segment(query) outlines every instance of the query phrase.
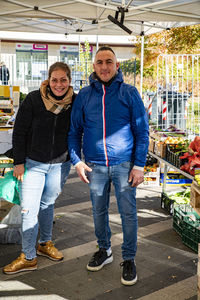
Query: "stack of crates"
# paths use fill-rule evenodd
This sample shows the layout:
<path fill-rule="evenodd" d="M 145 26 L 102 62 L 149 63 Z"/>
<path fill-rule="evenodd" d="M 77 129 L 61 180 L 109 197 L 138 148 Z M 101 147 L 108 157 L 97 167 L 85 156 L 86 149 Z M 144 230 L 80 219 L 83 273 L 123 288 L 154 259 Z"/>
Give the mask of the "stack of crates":
<path fill-rule="evenodd" d="M 200 216 L 195 212 L 193 208 L 189 205 L 183 204 L 185 205 L 176 205 L 174 206 L 173 217 L 173 228 L 182 238 L 182 242 L 193 250 L 197 253 L 198 253 L 198 244 L 200 241 Z"/>
<path fill-rule="evenodd" d="M 174 200 L 170 199 L 167 194 L 163 192 L 161 195 L 161 208 L 165 209 L 171 216 L 173 213 Z"/>

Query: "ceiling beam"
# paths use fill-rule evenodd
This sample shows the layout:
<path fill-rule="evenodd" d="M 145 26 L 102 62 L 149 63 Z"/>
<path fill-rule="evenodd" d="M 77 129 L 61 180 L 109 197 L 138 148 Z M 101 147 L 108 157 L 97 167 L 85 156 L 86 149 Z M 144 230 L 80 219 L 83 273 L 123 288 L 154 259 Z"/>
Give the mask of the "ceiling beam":
<path fill-rule="evenodd" d="M 153 2 L 146 4 L 140 5 L 132 7 L 129 8 L 129 11 L 132 11 L 141 9 L 145 8 L 152 7 L 159 5 L 161 5 L 167 3 L 173 2 L 177 0 L 163 0 L 161 1 L 154 2 L 152 3 Z"/>
<path fill-rule="evenodd" d="M 7 14 L 7 16 L 19 13 L 23 13 L 28 11 L 32 11 L 33 9 L 28 8 L 26 9 L 20 9 L 11 11 L 1 12 L 0 11 L 0 16 L 6 16 Z"/>

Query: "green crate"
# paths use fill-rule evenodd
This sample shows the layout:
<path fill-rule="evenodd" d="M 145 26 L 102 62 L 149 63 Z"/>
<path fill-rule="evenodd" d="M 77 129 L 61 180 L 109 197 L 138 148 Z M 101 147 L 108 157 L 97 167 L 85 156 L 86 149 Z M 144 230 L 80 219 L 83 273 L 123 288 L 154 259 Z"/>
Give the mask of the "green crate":
<path fill-rule="evenodd" d="M 198 253 L 198 244 L 200 241 L 199 237 L 197 240 L 196 236 L 192 236 L 190 231 L 184 230 L 182 233 L 182 240 L 183 244 L 184 244 L 190 248 L 197 253 Z"/>
<path fill-rule="evenodd" d="M 198 244 L 200 241 L 200 217 L 195 211 L 193 214 L 193 220 L 191 217 L 189 218 L 184 219 L 183 222 L 182 241 L 183 243 L 192 249 L 197 253 L 198 251 Z"/>
<path fill-rule="evenodd" d="M 173 229 L 181 236 L 182 236 L 183 228 L 183 222 L 184 218 L 187 218 L 187 215 L 190 214 L 191 214 L 191 210 L 193 210 L 191 206 L 186 204 L 180 205 L 174 204 L 173 209 Z"/>
<path fill-rule="evenodd" d="M 182 220 L 181 220 L 175 216 L 173 218 L 173 228 L 181 237 L 182 235 L 183 227 L 182 222 L 183 224 Z"/>
<path fill-rule="evenodd" d="M 196 218 L 198 218 L 198 215 L 191 206 L 192 205 L 186 204 L 174 204 L 173 211 L 173 216 L 175 216 L 181 220 L 184 220 L 188 218 L 192 215 L 195 214 Z M 200 220 L 200 215 L 199 218 Z"/>
<path fill-rule="evenodd" d="M 162 208 L 168 212 L 168 213 L 172 215 L 173 214 L 173 210 L 174 200 L 170 199 L 167 194 L 163 193 L 161 195 L 161 208 Z"/>
<path fill-rule="evenodd" d="M 190 205 L 186 204 L 184 205 L 174 205 L 173 218 L 173 228 L 182 238 L 182 242 L 187 246 L 197 253 L 198 251 L 198 244 L 200 241 L 200 217 L 194 210 Z"/>

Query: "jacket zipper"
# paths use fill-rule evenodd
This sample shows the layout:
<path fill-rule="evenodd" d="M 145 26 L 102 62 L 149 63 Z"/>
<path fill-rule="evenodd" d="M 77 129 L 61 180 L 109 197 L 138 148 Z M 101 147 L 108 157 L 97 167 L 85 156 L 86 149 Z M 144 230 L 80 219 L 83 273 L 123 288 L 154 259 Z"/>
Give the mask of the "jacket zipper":
<path fill-rule="evenodd" d="M 105 111 L 105 100 L 106 90 L 104 85 L 102 86 L 103 90 L 102 105 L 102 109 L 103 125 L 103 144 L 105 156 L 106 164 L 107 167 L 108 165 L 108 157 L 107 153 L 106 140 L 106 126 Z"/>
<path fill-rule="evenodd" d="M 50 154 L 51 157 L 51 161 L 53 158 L 53 154 L 55 139 L 55 134 L 57 119 L 57 115 L 56 115 L 54 120 L 53 129 L 52 143 L 51 156 Z"/>

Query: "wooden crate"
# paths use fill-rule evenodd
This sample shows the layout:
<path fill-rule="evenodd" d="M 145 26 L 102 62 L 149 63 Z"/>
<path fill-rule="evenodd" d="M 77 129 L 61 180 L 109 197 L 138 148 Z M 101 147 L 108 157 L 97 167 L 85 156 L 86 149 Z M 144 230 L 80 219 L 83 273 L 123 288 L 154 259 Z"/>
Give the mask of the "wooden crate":
<path fill-rule="evenodd" d="M 191 186 L 190 203 L 191 205 L 198 214 L 200 215 L 200 186 L 194 181 L 193 181 Z"/>
<path fill-rule="evenodd" d="M 149 151 L 153 153 L 154 153 L 155 140 L 154 139 L 150 137 L 149 140 Z"/>

